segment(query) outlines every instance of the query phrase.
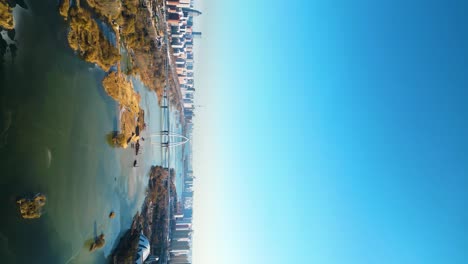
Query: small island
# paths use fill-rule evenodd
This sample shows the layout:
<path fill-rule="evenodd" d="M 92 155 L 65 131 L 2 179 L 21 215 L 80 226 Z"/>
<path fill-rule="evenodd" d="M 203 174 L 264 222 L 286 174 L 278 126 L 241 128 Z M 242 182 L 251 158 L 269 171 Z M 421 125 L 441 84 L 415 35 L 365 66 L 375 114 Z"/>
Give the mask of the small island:
<path fill-rule="evenodd" d="M 105 236 L 106 235 L 102 234 L 98 236 L 91 245 L 89 251 L 92 252 L 103 247 L 104 247 L 105 243 Z"/>
<path fill-rule="evenodd" d="M 40 218 L 42 214 L 42 210 L 45 205 L 46 201 L 46 199 L 45 195 L 39 193 L 34 196 L 30 198 L 24 197 L 26 198 L 21 198 L 17 200 L 17 203 L 19 207 L 22 218 L 27 219 L 31 219 Z"/>

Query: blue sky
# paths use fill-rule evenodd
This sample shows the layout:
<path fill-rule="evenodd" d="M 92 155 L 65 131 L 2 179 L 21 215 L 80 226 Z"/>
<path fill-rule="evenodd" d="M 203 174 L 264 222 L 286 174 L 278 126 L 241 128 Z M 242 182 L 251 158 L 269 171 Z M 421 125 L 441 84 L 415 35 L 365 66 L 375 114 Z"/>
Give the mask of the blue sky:
<path fill-rule="evenodd" d="M 197 104 L 202 105 L 197 112 L 194 140 L 194 167 L 197 174 L 195 204 L 194 264 L 279 263 L 362 264 L 467 263 L 468 257 L 468 53 L 467 4 L 463 1 L 343 1 L 243 1 L 198 0 L 197 6 L 204 14 L 195 20 L 204 37 L 196 43 Z"/>

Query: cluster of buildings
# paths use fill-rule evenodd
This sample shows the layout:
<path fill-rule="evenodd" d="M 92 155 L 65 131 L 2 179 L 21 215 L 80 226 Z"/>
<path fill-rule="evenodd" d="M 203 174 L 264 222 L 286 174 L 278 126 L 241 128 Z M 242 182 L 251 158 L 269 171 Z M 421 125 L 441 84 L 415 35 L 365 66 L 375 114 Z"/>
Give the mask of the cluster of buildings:
<path fill-rule="evenodd" d="M 173 61 L 172 65 L 175 69 L 182 96 L 183 108 L 186 124 L 186 135 L 190 137 L 193 130 L 194 102 L 195 83 L 194 82 L 194 39 L 201 38 L 202 33 L 193 31 L 193 18 L 201 14 L 201 12 L 194 9 L 193 0 L 166 0 L 166 21 L 168 26 L 169 38 L 169 45 L 172 50 Z M 190 166 L 192 158 L 190 153 L 186 160 L 186 166 L 183 190 L 177 212 L 175 212 L 171 220 L 169 236 L 169 244 L 167 250 L 167 255 L 162 259 L 150 255 L 148 239 L 141 234 L 137 258 L 135 263 L 155 263 L 182 264 L 192 264 L 192 237 L 193 231 L 192 226 L 193 204 L 193 184 L 194 176 Z"/>
<path fill-rule="evenodd" d="M 191 264 L 191 257 L 192 235 L 193 231 L 192 227 L 193 203 L 193 171 L 188 171 L 184 183 L 184 189 L 182 195 L 180 210 L 174 217 L 174 222 L 169 249 L 169 264 Z"/>
<path fill-rule="evenodd" d="M 201 12 L 193 8 L 193 0 L 170 0 L 166 2 L 167 22 L 169 27 L 170 37 L 170 45 L 173 51 L 178 79 L 181 90 L 185 116 L 187 123 L 192 123 L 192 119 L 194 114 L 194 94 L 195 90 L 194 79 L 194 66 L 193 43 L 194 39 L 201 38 L 201 32 L 197 32 L 193 31 L 193 18 L 201 14 Z"/>

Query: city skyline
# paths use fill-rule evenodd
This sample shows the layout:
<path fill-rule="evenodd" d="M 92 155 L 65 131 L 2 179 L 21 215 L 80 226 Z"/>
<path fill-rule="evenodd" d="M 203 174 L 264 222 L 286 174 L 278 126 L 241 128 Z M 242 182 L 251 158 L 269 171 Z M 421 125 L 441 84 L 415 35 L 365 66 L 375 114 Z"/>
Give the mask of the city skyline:
<path fill-rule="evenodd" d="M 468 2 L 459 0 L 434 1 L 316 0 L 269 1 L 169 0 L 24 0 L 0 0 L 0 207 L 0 258 L 3 263 L 50 263 L 221 264 L 468 264 L 468 27 Z"/>
<path fill-rule="evenodd" d="M 286 3 L 274 1 L 203 1 L 197 2 L 195 7 L 203 12 L 195 29 L 203 32 L 203 37 L 195 47 L 198 58 L 195 62 L 198 89 L 195 104 L 205 106 L 196 110 L 194 133 L 194 170 L 198 177 L 195 185 L 193 263 L 389 263 L 464 263 L 466 259 L 466 202 L 467 196 L 466 161 L 466 85 L 467 32 L 463 23 L 467 6 L 463 2 L 384 1 L 295 1 Z"/>
<path fill-rule="evenodd" d="M 169 36 L 169 43 L 171 47 L 175 66 L 174 74 L 178 75 L 174 78 L 180 89 L 184 118 L 187 125 L 186 132 L 187 137 L 192 137 L 193 125 L 193 119 L 195 115 L 196 106 L 194 103 L 197 88 L 195 80 L 194 66 L 195 56 L 193 47 L 195 42 L 193 33 L 194 17 L 199 17 L 202 13 L 193 7 L 194 1 L 186 0 L 188 1 L 166 1 L 166 9 L 168 21 L 167 29 Z M 168 258 L 167 263 L 178 264 L 183 264 L 192 263 L 192 228 L 193 186 L 192 155 L 189 153 L 186 157 L 184 166 L 185 168 L 182 183 L 183 184 L 182 191 L 180 195 L 181 199 L 178 203 L 177 208 L 175 212 L 170 212 L 169 230 L 167 254 Z M 196 32 L 197 38 L 201 36 L 201 32 Z"/>

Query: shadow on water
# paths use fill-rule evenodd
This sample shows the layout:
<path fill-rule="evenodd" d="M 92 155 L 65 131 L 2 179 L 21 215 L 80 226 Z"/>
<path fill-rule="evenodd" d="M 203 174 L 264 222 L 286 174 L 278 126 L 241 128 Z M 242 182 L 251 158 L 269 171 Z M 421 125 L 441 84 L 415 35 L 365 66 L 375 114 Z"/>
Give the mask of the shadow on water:
<path fill-rule="evenodd" d="M 120 129 L 119 124 L 119 117 L 117 114 L 113 120 L 113 128 L 114 130 L 118 130 Z"/>
<path fill-rule="evenodd" d="M 95 220 L 94 222 L 93 237 L 94 240 L 96 240 L 98 235 L 97 234 L 97 223 Z"/>
<path fill-rule="evenodd" d="M 97 240 L 98 236 L 97 229 L 97 223 L 98 222 L 94 221 L 93 226 L 93 230 L 92 237 L 87 239 L 83 242 L 83 246 L 82 251 L 89 252 L 93 244 Z"/>

